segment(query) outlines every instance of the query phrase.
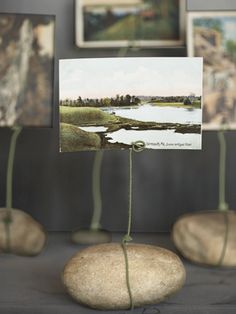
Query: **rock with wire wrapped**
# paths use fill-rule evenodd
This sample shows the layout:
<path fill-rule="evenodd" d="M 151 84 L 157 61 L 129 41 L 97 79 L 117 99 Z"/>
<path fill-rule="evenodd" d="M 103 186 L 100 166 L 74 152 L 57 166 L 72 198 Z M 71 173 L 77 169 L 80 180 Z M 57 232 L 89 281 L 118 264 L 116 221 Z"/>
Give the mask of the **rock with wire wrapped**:
<path fill-rule="evenodd" d="M 12 209 L 8 210 L 5 208 L 0 208 L 0 253 L 10 253 L 18 255 L 29 256 L 34 256 L 39 254 L 42 250 L 45 245 L 46 241 L 46 234 L 42 226 L 29 215 L 23 211 L 16 209 Z"/>
<path fill-rule="evenodd" d="M 229 267 L 236 266 L 236 212 L 232 211 L 224 211 L 215 210 L 211 211 L 203 211 L 185 215 L 179 218 L 173 227 L 172 236 L 175 245 L 182 255 L 193 262 L 213 266 L 222 266 Z"/>
<path fill-rule="evenodd" d="M 121 243 L 110 243 L 91 246 L 82 250 L 73 257 L 66 265 L 63 274 L 63 282 L 69 294 L 78 302 L 92 308 L 104 310 L 116 310 L 129 309 L 131 305 L 131 300 L 129 292 L 129 287 L 131 292 L 133 307 L 140 307 L 146 305 L 156 304 L 180 290 L 184 283 L 185 279 L 185 270 L 182 263 L 177 255 L 163 248 L 150 245 L 140 244 L 126 244 L 126 249 L 128 260 L 128 266 L 129 286 L 127 286 L 127 272 L 124 253 Z"/>

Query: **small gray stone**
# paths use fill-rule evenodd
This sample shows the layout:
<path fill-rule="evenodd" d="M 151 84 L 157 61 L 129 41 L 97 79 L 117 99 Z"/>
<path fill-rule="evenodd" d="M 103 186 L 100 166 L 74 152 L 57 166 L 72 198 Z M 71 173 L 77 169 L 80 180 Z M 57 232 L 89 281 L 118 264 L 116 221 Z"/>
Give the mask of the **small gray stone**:
<path fill-rule="evenodd" d="M 105 230 L 98 230 L 86 229 L 83 229 L 73 232 L 71 237 L 72 241 L 76 244 L 83 244 L 90 245 L 94 244 L 107 243 L 111 242 L 112 238 L 111 233 Z"/>
<path fill-rule="evenodd" d="M 42 250 L 46 242 L 46 234 L 42 226 L 29 215 L 23 211 L 16 209 L 11 209 L 11 222 L 8 223 L 9 232 L 7 232 L 6 225 L 4 221 L 7 217 L 7 208 L 0 208 L 0 252 L 6 252 L 9 248 L 9 253 L 20 255 L 31 256 L 38 255 Z M 9 240 L 10 248 L 7 247 L 8 237 L 9 234 Z"/>
<path fill-rule="evenodd" d="M 65 267 L 63 275 L 63 281 L 68 292 L 78 302 L 95 309 L 110 310 L 128 309 L 130 305 L 130 300 L 127 287 L 125 261 L 123 247 L 118 243 L 109 243 L 89 247 L 81 251 L 71 258 Z M 185 279 L 185 270 L 182 263 L 177 255 L 165 249 L 154 246 L 142 244 L 128 244 L 127 248 L 129 267 L 130 284 L 135 307 L 147 305 L 156 304 L 178 291 L 183 286 Z"/>
<path fill-rule="evenodd" d="M 179 218 L 173 227 L 172 238 L 177 248 L 183 256 L 194 262 L 214 266 L 236 266 L 236 213 L 233 211 L 222 212 L 218 211 L 207 211 L 205 212 L 199 212 L 185 215 Z M 225 254 L 223 254 L 224 243 L 227 229 L 226 222 L 228 220 L 228 227 L 227 242 Z"/>

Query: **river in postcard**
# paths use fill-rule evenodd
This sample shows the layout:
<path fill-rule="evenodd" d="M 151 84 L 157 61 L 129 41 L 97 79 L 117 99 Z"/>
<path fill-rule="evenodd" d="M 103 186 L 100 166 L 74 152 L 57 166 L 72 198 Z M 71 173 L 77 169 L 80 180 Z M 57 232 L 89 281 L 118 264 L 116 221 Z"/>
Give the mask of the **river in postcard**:
<path fill-rule="evenodd" d="M 107 133 L 106 136 L 110 143 L 123 143 L 129 145 L 136 141 L 143 140 L 147 148 L 154 149 L 201 149 L 201 134 L 187 133 L 188 134 L 177 133 L 173 130 L 126 130 L 121 128 L 121 129 L 111 133 Z M 201 124 L 202 116 L 202 109 L 192 109 L 164 106 L 162 107 L 150 104 L 146 104 L 140 106 L 128 108 L 118 108 L 116 107 L 102 108 L 103 111 L 122 117 L 148 122 L 172 123 L 189 124 L 193 125 L 196 124 Z M 105 132 L 107 128 L 101 127 L 83 127 L 84 130 L 92 132 Z"/>

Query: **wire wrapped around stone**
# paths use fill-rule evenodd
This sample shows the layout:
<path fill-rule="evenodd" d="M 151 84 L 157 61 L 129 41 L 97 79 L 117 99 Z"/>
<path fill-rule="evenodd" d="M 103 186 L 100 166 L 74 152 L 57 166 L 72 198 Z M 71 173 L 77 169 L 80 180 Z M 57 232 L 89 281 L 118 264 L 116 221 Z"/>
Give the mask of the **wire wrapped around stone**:
<path fill-rule="evenodd" d="M 224 212 L 222 212 L 222 213 L 224 217 L 225 230 L 223 242 L 223 245 L 220 257 L 217 265 L 215 266 L 222 266 L 226 253 L 227 246 L 228 242 L 229 232 L 229 221 L 228 212 L 226 211 Z"/>
<path fill-rule="evenodd" d="M 10 229 L 10 225 L 12 222 L 11 209 L 7 209 L 6 216 L 3 220 L 4 226 L 5 226 L 6 240 L 6 245 L 4 251 L 6 253 L 10 253 L 11 251 L 11 246 Z"/>

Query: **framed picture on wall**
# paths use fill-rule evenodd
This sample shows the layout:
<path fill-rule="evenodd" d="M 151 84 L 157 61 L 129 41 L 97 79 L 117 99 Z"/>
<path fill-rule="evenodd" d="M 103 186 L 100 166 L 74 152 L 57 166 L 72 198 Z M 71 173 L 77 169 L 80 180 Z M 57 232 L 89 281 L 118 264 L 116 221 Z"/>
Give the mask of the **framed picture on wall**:
<path fill-rule="evenodd" d="M 172 46 L 180 46 L 184 45 L 185 11 L 185 0 L 128 0 L 76 0 L 76 46 L 89 48 L 110 47 L 124 47 L 128 46 L 147 47 Z"/>
<path fill-rule="evenodd" d="M 204 95 L 203 118 L 203 129 L 214 130 L 222 128 L 236 129 L 236 12 L 225 12 L 192 12 L 188 14 L 188 29 L 187 33 L 188 51 L 189 56 L 204 57 Z"/>
<path fill-rule="evenodd" d="M 34 127 L 52 127 L 53 95 L 54 55 L 54 38 L 55 16 L 49 15 L 0 13 L 0 126 L 5 127 L 10 127 L 16 125 Z"/>

